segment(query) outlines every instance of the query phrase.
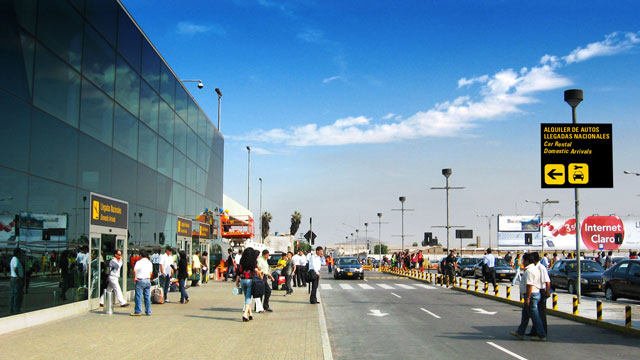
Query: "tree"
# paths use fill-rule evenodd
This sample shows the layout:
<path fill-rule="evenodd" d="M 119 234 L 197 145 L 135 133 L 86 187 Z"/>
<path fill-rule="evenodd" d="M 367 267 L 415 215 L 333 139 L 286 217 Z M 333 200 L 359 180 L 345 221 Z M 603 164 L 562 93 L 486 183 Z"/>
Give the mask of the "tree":
<path fill-rule="evenodd" d="M 299 228 L 301 221 L 302 216 L 298 211 L 294 211 L 294 212 L 291 216 L 290 234 L 295 236 Z"/>
<path fill-rule="evenodd" d="M 387 254 L 388 250 L 388 246 L 384 244 L 381 245 L 382 249 L 382 254 Z M 380 245 L 374 245 L 374 250 L 373 254 L 380 254 L 380 253 L 379 249 Z"/>
<path fill-rule="evenodd" d="M 300 242 L 297 246 L 295 250 L 295 251 L 300 250 L 308 252 L 310 252 L 312 248 L 311 245 L 306 242 L 302 241 L 300 241 Z"/>
<path fill-rule="evenodd" d="M 265 211 L 262 215 L 261 217 L 262 239 L 266 238 L 268 236 L 270 228 L 270 223 L 272 219 L 272 215 L 269 212 Z"/>
<path fill-rule="evenodd" d="M 466 246 L 471 247 L 477 247 L 477 245 L 474 241 L 474 243 L 470 243 Z"/>
<path fill-rule="evenodd" d="M 417 241 L 416 243 L 415 241 L 412 245 L 413 247 L 417 247 L 418 245 Z"/>

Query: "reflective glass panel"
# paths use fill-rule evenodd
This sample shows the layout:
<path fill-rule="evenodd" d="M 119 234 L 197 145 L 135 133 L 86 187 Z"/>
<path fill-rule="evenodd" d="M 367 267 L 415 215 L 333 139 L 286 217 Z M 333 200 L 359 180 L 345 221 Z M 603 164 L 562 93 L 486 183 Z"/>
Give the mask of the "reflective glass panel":
<path fill-rule="evenodd" d="M 138 76 L 126 62 L 120 57 L 117 58 L 116 79 L 116 100 L 125 108 L 130 111 L 136 118 L 139 114 L 139 111 L 140 80 Z"/>
<path fill-rule="evenodd" d="M 197 189 L 196 188 L 196 179 L 197 175 L 196 170 L 196 166 L 194 162 L 188 159 L 187 160 L 186 183 L 187 187 L 193 190 Z"/>
<path fill-rule="evenodd" d="M 174 149 L 173 172 L 173 179 L 180 183 L 185 184 L 186 176 L 186 157 L 181 153 L 175 149 Z"/>
<path fill-rule="evenodd" d="M 158 143 L 158 165 L 157 169 L 160 173 L 165 175 L 169 177 L 172 176 L 173 168 L 173 146 L 164 140 L 159 138 Z"/>
<path fill-rule="evenodd" d="M 198 148 L 197 151 L 197 161 L 198 165 L 204 168 L 208 168 L 208 161 L 210 152 L 203 141 L 200 139 L 198 139 L 197 144 Z"/>
<path fill-rule="evenodd" d="M 77 127 L 78 123 L 80 92 L 80 77 L 78 74 L 43 47 L 38 45 L 36 48 L 36 55 L 34 87 L 34 97 L 33 101 L 35 105 L 55 116 L 73 126 Z"/>
<path fill-rule="evenodd" d="M 172 203 L 173 201 L 173 213 L 177 215 L 185 215 L 185 203 L 186 191 L 185 187 L 179 184 L 174 182 L 172 194 L 173 196 Z"/>
<path fill-rule="evenodd" d="M 187 150 L 187 125 L 178 117 L 176 117 L 175 122 L 174 144 L 176 148 L 177 148 L 186 154 Z"/>
<path fill-rule="evenodd" d="M 188 104 L 188 116 L 187 123 L 192 129 L 197 130 L 199 111 L 199 110 L 195 103 L 192 99 L 189 99 Z"/>
<path fill-rule="evenodd" d="M 140 101 L 140 120 L 144 121 L 145 123 L 155 131 L 159 130 L 158 129 L 158 108 L 160 100 L 158 96 L 145 82 L 141 82 Z"/>
<path fill-rule="evenodd" d="M 86 15 L 90 23 L 95 26 L 100 34 L 105 37 L 110 44 L 115 47 L 116 43 L 116 35 L 117 15 L 118 5 L 116 1 L 110 0 L 92 0 L 87 2 Z"/>
<path fill-rule="evenodd" d="M 188 101 L 189 97 L 184 89 L 179 82 L 176 82 L 176 111 L 179 116 L 183 119 L 187 119 L 188 113 Z"/>
<path fill-rule="evenodd" d="M 129 63 L 136 71 L 140 72 L 141 52 L 141 44 L 142 38 L 141 34 L 127 14 L 120 8 L 118 18 L 118 51 Z"/>
<path fill-rule="evenodd" d="M 83 21 L 81 17 L 73 7 L 65 0 L 49 0 L 40 2 L 38 21 L 38 38 L 51 49 L 54 53 L 73 66 L 76 70 L 80 71 L 81 59 L 81 51 L 83 27 Z"/>
<path fill-rule="evenodd" d="M 161 76 L 160 93 L 162 97 L 168 103 L 171 108 L 174 108 L 175 98 L 175 79 L 173 75 L 170 71 L 168 67 L 163 63 L 161 65 Z"/>
<path fill-rule="evenodd" d="M 198 131 L 197 129 L 198 134 L 202 139 L 206 139 L 207 125 L 208 122 L 209 124 L 209 121 L 206 116 L 201 110 L 197 113 L 199 114 L 198 121 Z"/>
<path fill-rule="evenodd" d="M 156 195 L 157 183 L 157 172 L 154 170 L 140 164 L 138 166 L 137 199 L 137 203 L 146 206 L 155 208 Z"/>
<path fill-rule="evenodd" d="M 36 20 L 37 6 L 37 0 L 14 0 L 13 3 L 15 7 L 16 17 L 19 24 L 32 34 L 35 35 Z"/>
<path fill-rule="evenodd" d="M 195 170 L 197 170 L 197 181 L 196 188 L 197 192 L 204 195 L 205 194 L 206 182 L 206 172 L 200 168 L 199 167 Z"/>
<path fill-rule="evenodd" d="M 38 110 L 33 110 L 32 117 L 30 163 L 30 172 L 34 174 L 68 184 L 75 185 L 77 176 L 78 131 Z"/>
<path fill-rule="evenodd" d="M 124 155 L 117 151 L 113 151 L 112 174 L 111 173 L 112 181 L 112 197 L 127 201 L 131 204 L 137 202 L 136 192 L 137 188 L 137 162 Z"/>
<path fill-rule="evenodd" d="M 173 143 L 174 135 L 174 112 L 170 108 L 164 101 L 160 101 L 160 111 L 159 130 L 159 134 L 171 143 Z"/>
<path fill-rule="evenodd" d="M 155 51 L 149 43 L 144 38 L 142 41 L 142 75 L 145 80 L 151 85 L 151 87 L 158 91 L 160 87 L 160 66 L 161 62 L 159 57 Z"/>
<path fill-rule="evenodd" d="M 0 88 L 5 89 L 27 101 L 31 99 L 30 83 L 32 70 L 28 66 L 33 64 L 33 50 L 34 44 L 32 39 L 25 34 L 21 40 L 20 32 L 10 25 L 14 23 L 13 15 L 8 12 L 4 13 L 3 10 L 8 6 L 3 6 L 0 10 L 0 23 L 4 25 L 0 29 L 0 53 L 2 57 L 2 66 L 0 74 Z"/>
<path fill-rule="evenodd" d="M 173 179 L 160 175 L 158 175 L 157 179 L 158 181 L 156 197 L 156 208 L 163 212 L 173 212 L 172 203 L 172 197 Z"/>
<path fill-rule="evenodd" d="M 139 129 L 139 139 L 138 156 L 138 160 L 153 169 L 156 169 L 157 163 L 157 135 L 150 129 L 146 126 L 140 122 Z"/>
<path fill-rule="evenodd" d="M 112 100 L 105 94 L 86 80 L 83 80 L 81 106 L 81 114 L 80 129 L 86 133 L 92 136 L 110 146 L 112 143 L 113 119 L 113 108 L 114 104 Z"/>
<path fill-rule="evenodd" d="M 139 121 L 124 109 L 118 105 L 116 105 L 114 120 L 114 132 L 113 147 L 134 159 L 137 159 L 138 129 Z"/>
<path fill-rule="evenodd" d="M 197 137 L 195 133 L 191 129 L 187 129 L 187 156 L 194 161 L 197 160 Z"/>
<path fill-rule="evenodd" d="M 91 191 L 106 195 L 111 195 L 111 159 L 112 149 L 85 135 L 81 134 L 79 138 L 78 167 L 78 187 Z"/>
<path fill-rule="evenodd" d="M 29 130 L 31 122 L 31 107 L 15 98 L 0 91 L 0 109 L 2 109 L 2 118 L 8 121 L 2 121 L 2 135 L 0 143 L 0 165 L 24 171 L 27 171 L 29 164 L 28 158 L 30 141 Z M 0 198 L 4 197 L 0 192 Z"/>
<path fill-rule="evenodd" d="M 89 25 L 85 25 L 85 31 L 83 61 L 83 75 L 89 79 L 112 97 L 114 96 L 115 64 L 116 58 L 115 52 Z"/>

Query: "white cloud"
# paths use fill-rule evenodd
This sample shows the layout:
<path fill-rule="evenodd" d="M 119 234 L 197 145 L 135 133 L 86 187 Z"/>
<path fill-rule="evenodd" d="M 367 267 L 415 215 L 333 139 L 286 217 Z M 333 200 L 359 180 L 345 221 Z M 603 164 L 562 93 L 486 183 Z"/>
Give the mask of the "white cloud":
<path fill-rule="evenodd" d="M 632 32 L 622 33 L 616 32 L 606 35 L 603 41 L 591 43 L 583 47 L 579 47 L 574 50 L 568 55 L 563 57 L 563 60 L 568 64 L 584 61 L 594 57 L 614 55 L 628 50 L 640 44 L 640 31 L 638 32 Z"/>
<path fill-rule="evenodd" d="M 381 118 L 384 120 L 389 120 L 393 118 L 395 118 L 393 117 L 397 115 L 393 113 L 389 113 Z"/>
<path fill-rule="evenodd" d="M 271 155 L 274 153 L 266 149 L 258 147 L 251 147 L 251 152 L 258 155 Z"/>
<path fill-rule="evenodd" d="M 335 80 L 339 80 L 343 79 L 339 76 L 331 76 L 333 77 L 326 78 L 321 81 L 325 84 L 326 84 L 331 82 Z"/>
<path fill-rule="evenodd" d="M 478 126 L 479 122 L 497 120 L 522 112 L 521 106 L 538 101 L 534 96 L 538 92 L 562 88 L 572 84 L 571 80 L 556 72 L 561 67 L 597 56 L 611 55 L 630 49 L 640 43 L 638 33 L 630 33 L 624 34 L 614 33 L 605 37 L 604 41 L 577 48 L 568 55 L 560 58 L 552 55 L 543 55 L 538 65 L 531 68 L 524 67 L 517 71 L 513 69 L 503 69 L 491 75 L 477 76 L 469 79 L 463 78 L 458 81 L 458 87 L 464 87 L 476 83 L 482 84 L 477 94 L 461 96 L 451 101 L 435 104 L 431 109 L 419 112 L 405 119 L 397 116 L 392 123 L 378 124 L 371 124 L 371 119 L 363 115 L 339 119 L 329 125 L 319 125 L 315 123 L 284 129 L 260 130 L 241 138 L 268 143 L 282 143 L 292 146 L 318 146 L 393 142 L 426 137 L 443 137 L 456 136 Z M 389 121 L 396 114 L 390 113 L 382 118 Z"/>
<path fill-rule="evenodd" d="M 203 33 L 207 33 L 211 32 L 217 35 L 223 36 L 227 33 L 222 27 L 215 25 L 201 25 L 190 22 L 185 21 L 183 22 L 179 22 L 176 26 L 176 32 L 181 35 L 194 35 Z"/>
<path fill-rule="evenodd" d="M 326 40 L 322 31 L 315 29 L 307 29 L 297 34 L 298 39 L 310 43 L 322 43 L 326 42 Z"/>

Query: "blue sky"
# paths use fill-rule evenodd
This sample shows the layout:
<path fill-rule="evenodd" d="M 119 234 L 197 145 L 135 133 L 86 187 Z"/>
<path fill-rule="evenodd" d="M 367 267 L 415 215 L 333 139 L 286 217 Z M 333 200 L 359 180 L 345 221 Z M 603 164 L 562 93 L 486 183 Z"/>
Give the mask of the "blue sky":
<path fill-rule="evenodd" d="M 570 108 L 563 100 L 563 90 L 576 87 L 585 90 L 585 99 L 578 109 L 578 121 L 614 123 L 614 188 L 583 190 L 581 211 L 585 214 L 640 214 L 640 178 L 621 174 L 624 169 L 640 171 L 639 149 L 640 79 L 640 4 L 636 1 L 547 1 L 532 2 L 480 1 L 283 1 L 251 0 L 190 2 L 123 0 L 125 6 L 175 71 L 183 79 L 201 78 L 206 88 L 190 90 L 215 123 L 217 107 L 216 86 L 224 92 L 222 130 L 225 140 L 225 193 L 246 204 L 247 145 L 252 147 L 251 209 L 257 213 L 259 204 L 258 176 L 264 178 L 263 209 L 273 213 L 272 230 L 286 232 L 293 210 L 314 218 L 314 229 L 324 244 L 340 241 L 356 227 L 364 229 L 363 222 L 377 222 L 376 212 L 383 212 L 383 241 L 399 243 L 400 224 L 398 196 L 407 196 L 406 206 L 416 210 L 405 217 L 406 233 L 416 235 L 407 242 L 420 241 L 424 231 L 432 231 L 442 240 L 445 232 L 431 227 L 444 224 L 444 194 L 428 188 L 444 185 L 441 168 L 453 168 L 451 184 L 468 188 L 453 193 L 451 200 L 452 224 L 469 226 L 487 244 L 489 227 L 479 214 L 535 214 L 538 209 L 523 200 L 560 199 L 561 203 L 546 212 L 573 215 L 573 191 L 540 189 L 539 124 L 543 122 L 570 122 Z M 373 233 L 377 238 L 377 226 L 369 226 Z"/>

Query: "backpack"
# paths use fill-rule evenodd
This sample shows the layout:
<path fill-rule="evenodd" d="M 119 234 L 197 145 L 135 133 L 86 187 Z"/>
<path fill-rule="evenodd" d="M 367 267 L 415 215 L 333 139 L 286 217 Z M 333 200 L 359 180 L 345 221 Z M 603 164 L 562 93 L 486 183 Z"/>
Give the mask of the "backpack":
<path fill-rule="evenodd" d="M 252 279 L 252 283 L 251 294 L 253 298 L 259 298 L 263 296 L 265 292 L 265 285 L 264 280 L 263 280 L 258 276 L 254 276 Z"/>
<path fill-rule="evenodd" d="M 156 288 L 151 291 L 151 302 L 154 304 L 162 304 L 164 303 L 163 290 L 160 288 Z"/>

